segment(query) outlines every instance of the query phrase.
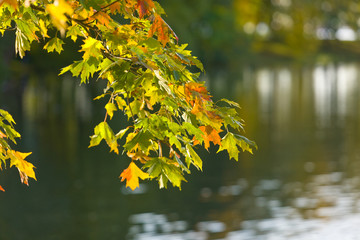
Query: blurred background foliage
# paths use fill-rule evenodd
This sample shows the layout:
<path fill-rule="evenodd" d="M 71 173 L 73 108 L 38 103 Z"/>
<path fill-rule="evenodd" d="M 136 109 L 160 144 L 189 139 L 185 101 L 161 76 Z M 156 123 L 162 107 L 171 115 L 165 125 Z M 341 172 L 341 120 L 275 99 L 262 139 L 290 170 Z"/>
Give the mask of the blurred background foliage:
<path fill-rule="evenodd" d="M 166 20 L 178 35 L 181 43 L 189 43 L 189 47 L 204 63 L 208 72 L 215 72 L 220 69 L 230 71 L 237 71 L 239 64 L 260 64 L 277 60 L 309 62 L 323 58 L 332 58 L 330 59 L 356 57 L 360 50 L 360 46 L 357 41 L 359 35 L 360 17 L 360 1 L 316 0 L 306 0 L 302 1 L 286 0 L 201 0 L 194 1 L 188 0 L 167 1 L 159 0 L 167 13 Z M 32 53 L 27 55 L 24 63 L 31 62 L 31 70 L 39 72 L 55 71 L 71 62 L 76 56 L 72 42 L 68 42 L 66 47 L 70 50 L 65 52 L 60 57 L 55 54 L 45 54 L 40 44 L 34 44 Z M 14 42 L 13 35 L 10 31 L 1 41 L 1 65 L 2 79 L 6 76 L 7 70 L 17 68 L 9 65 L 14 56 L 13 46 Z"/>
<path fill-rule="evenodd" d="M 209 70 L 226 67 L 232 70 L 236 69 L 240 63 L 246 63 L 255 64 L 263 61 L 284 60 L 294 60 L 303 62 L 316 60 L 315 56 L 324 56 L 334 58 L 340 58 L 343 54 L 355 56 L 360 52 L 359 44 L 354 41 L 358 39 L 360 22 L 360 1 L 316 0 L 307 0 L 301 1 L 285 0 L 199 0 L 195 2 L 188 0 L 180 0 L 178 1 L 161 1 L 168 14 L 168 21 L 180 37 L 180 41 L 189 42 L 190 46 L 203 61 Z"/>

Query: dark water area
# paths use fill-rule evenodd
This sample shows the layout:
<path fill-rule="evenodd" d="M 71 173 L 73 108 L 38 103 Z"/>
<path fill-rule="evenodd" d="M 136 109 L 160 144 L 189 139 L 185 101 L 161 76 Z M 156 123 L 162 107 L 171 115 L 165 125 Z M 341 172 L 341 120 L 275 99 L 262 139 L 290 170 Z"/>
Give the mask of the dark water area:
<path fill-rule="evenodd" d="M 160 190 L 155 182 L 142 182 L 140 188 L 132 192 L 117 178 L 129 162 L 128 157 L 109 153 L 105 146 L 88 149 L 89 139 L 95 125 L 103 119 L 105 111 L 101 102 L 91 101 L 101 90 L 101 82 L 90 86 L 79 86 L 78 80 L 66 77 L 60 80 L 51 75 L 31 76 L 3 92 L 0 99 L 0 106 L 13 114 L 22 137 L 17 149 L 26 152 L 34 152 L 29 159 L 36 167 L 37 181 L 30 180 L 30 187 L 21 184 L 16 169 L 1 171 L 0 182 L 7 192 L 0 194 L 0 239 L 47 239 L 86 239 L 173 240 L 238 239 L 243 240 L 260 239 L 355 239 L 359 236 L 360 210 L 360 63 L 355 62 L 307 65 L 286 64 L 251 67 L 239 66 L 238 74 L 229 76 L 224 72 L 204 77 L 215 99 L 226 97 L 239 103 L 242 107 L 241 113 L 246 123 L 246 136 L 256 141 L 260 148 L 252 154 L 241 153 L 238 162 L 230 161 L 225 153 L 216 154 L 217 148 L 201 153 L 204 160 L 203 173 L 193 169 L 181 191 L 170 186 L 167 190 Z M 114 127 L 126 124 L 124 116 L 119 116 L 112 121 Z"/>

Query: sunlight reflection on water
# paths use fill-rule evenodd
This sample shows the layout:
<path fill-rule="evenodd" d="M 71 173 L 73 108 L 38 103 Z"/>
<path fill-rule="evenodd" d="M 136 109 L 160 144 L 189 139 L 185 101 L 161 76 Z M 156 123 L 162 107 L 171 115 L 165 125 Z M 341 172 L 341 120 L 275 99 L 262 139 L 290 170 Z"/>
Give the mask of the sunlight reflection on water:
<path fill-rule="evenodd" d="M 301 239 L 301 240 L 326 238 L 327 239 L 339 239 L 339 235 L 344 239 L 354 239 L 355 236 L 360 236 L 360 229 L 356 227 L 360 222 L 360 194 L 355 191 L 359 182 L 360 178 L 342 179 L 342 173 L 334 172 L 334 173 L 318 175 L 314 176 L 311 182 L 305 184 L 301 184 L 301 193 L 297 196 L 295 185 L 291 183 L 283 184 L 277 179 L 259 181 L 252 189 L 258 189 L 258 193 L 254 193 L 255 196 L 261 193 L 255 200 L 257 206 L 268 208 L 272 216 L 266 219 L 246 220 L 242 221 L 238 226 L 239 230 L 231 231 L 227 231 L 226 223 L 219 221 L 206 221 L 197 223 L 195 230 L 190 228 L 187 222 L 182 220 L 170 221 L 166 215 L 162 214 L 148 213 L 132 215 L 129 220 L 132 225 L 129 230 L 128 237 L 130 239 L 142 240 L 159 239 L 188 239 L 190 240 L 215 239 L 210 237 L 213 233 L 224 233 L 223 239 L 229 240 L 234 239 L 245 240 L 272 239 Z M 289 195 L 296 195 L 291 199 L 289 207 L 282 205 L 281 201 L 265 196 L 264 192 L 270 191 L 278 189 Z M 344 231 L 347 229 L 352 231 Z"/>

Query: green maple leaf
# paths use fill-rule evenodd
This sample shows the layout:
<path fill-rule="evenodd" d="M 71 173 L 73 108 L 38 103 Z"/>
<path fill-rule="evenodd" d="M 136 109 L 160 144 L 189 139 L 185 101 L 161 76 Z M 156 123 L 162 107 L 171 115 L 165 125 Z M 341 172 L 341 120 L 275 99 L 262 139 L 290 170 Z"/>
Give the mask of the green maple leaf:
<path fill-rule="evenodd" d="M 218 152 L 225 150 L 228 152 L 230 159 L 233 158 L 237 161 L 238 161 L 238 157 L 239 151 L 237 146 L 238 142 L 238 140 L 233 134 L 229 132 L 223 138 L 221 142 L 220 148 L 219 148 Z"/>
<path fill-rule="evenodd" d="M 118 154 L 119 152 L 118 148 L 117 139 L 114 134 L 112 130 L 108 124 L 106 123 L 108 122 L 102 122 L 96 126 L 94 130 L 94 135 L 89 138 L 91 138 L 89 147 L 92 147 L 98 145 L 104 139 L 112 151 L 113 151 Z"/>
<path fill-rule="evenodd" d="M 180 169 L 174 165 L 167 162 L 170 160 L 164 157 L 160 157 L 158 158 L 154 158 L 146 163 L 143 168 L 148 168 L 148 172 L 150 177 L 158 179 L 160 188 L 167 188 L 167 182 L 169 181 L 174 185 L 172 186 L 179 187 L 181 190 L 181 181 L 186 181 Z"/>
<path fill-rule="evenodd" d="M 44 49 L 45 49 L 49 52 L 53 52 L 55 51 L 59 54 L 60 54 L 62 50 L 63 52 L 63 48 L 62 46 L 64 43 L 65 42 L 60 39 L 56 37 L 53 38 L 45 44 Z"/>
<path fill-rule="evenodd" d="M 188 156 L 186 158 L 187 164 L 189 169 L 190 162 L 191 163 L 195 166 L 202 171 L 202 161 L 201 159 L 192 147 L 188 144 L 186 146 L 186 150 L 188 154 Z"/>

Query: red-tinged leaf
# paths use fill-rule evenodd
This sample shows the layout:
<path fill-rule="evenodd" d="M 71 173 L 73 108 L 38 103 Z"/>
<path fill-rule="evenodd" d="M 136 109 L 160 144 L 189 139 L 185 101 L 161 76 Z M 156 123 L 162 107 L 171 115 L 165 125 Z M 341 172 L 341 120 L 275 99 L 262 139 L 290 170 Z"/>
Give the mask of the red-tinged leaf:
<path fill-rule="evenodd" d="M 161 15 L 156 15 L 148 34 L 148 37 L 152 37 L 156 32 L 158 40 L 162 43 L 163 46 L 165 46 L 167 42 L 168 43 L 170 39 L 170 35 L 168 26 L 160 16 Z"/>
<path fill-rule="evenodd" d="M 108 14 L 107 14 L 103 12 L 99 11 L 94 17 L 98 22 L 99 23 L 106 26 L 106 27 L 111 28 L 110 23 L 109 25 L 111 18 Z"/>
<path fill-rule="evenodd" d="M 144 172 L 139 168 L 137 166 L 134 162 L 131 162 L 128 168 L 123 171 L 120 176 L 122 178 L 121 181 L 124 181 L 126 178 L 126 187 L 130 187 L 133 191 L 134 190 L 138 187 L 139 187 L 139 178 L 141 178 L 143 180 L 149 178 L 149 174 Z"/>
<path fill-rule="evenodd" d="M 191 113 L 195 115 L 203 114 L 204 112 L 203 104 L 198 100 L 196 99 L 193 104 L 193 107 Z"/>
<path fill-rule="evenodd" d="M 142 163 L 145 163 L 151 159 L 150 157 L 142 152 L 127 152 L 127 155 L 133 160 L 138 160 Z"/>
<path fill-rule="evenodd" d="M 185 85 L 185 94 L 188 98 L 188 101 L 191 97 L 196 98 L 200 98 L 200 99 L 208 101 L 211 100 L 211 95 L 209 95 L 207 90 L 203 83 L 190 82 Z"/>
<path fill-rule="evenodd" d="M 0 184 L 0 191 L 6 192 L 5 191 Z"/>
<path fill-rule="evenodd" d="M 154 8 L 155 8 L 154 2 L 151 0 L 137 0 L 137 4 L 136 7 L 138 11 L 140 19 L 141 18 L 142 18 L 146 15 L 147 15 L 151 14 L 151 10 Z"/>
<path fill-rule="evenodd" d="M 219 132 L 210 126 L 202 126 L 198 128 L 205 134 L 203 134 L 204 144 L 206 146 L 204 146 L 208 151 L 208 149 L 210 146 L 210 142 L 213 142 L 214 145 L 219 144 L 217 145 L 221 145 L 221 139 L 219 135 L 220 130 Z"/>
<path fill-rule="evenodd" d="M 24 184 L 27 184 L 25 185 L 29 186 L 28 181 L 28 175 L 26 175 L 26 173 L 21 171 L 18 167 L 18 169 L 19 173 L 21 182 Z"/>

